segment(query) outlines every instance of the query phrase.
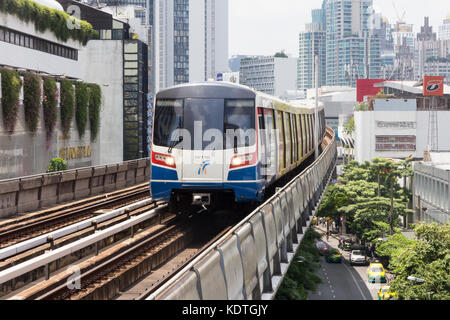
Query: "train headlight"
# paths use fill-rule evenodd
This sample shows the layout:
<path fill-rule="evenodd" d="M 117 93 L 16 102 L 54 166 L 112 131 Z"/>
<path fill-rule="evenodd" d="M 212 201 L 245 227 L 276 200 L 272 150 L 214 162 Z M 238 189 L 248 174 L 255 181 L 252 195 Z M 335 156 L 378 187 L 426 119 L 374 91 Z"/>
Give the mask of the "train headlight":
<path fill-rule="evenodd" d="M 152 154 L 152 164 L 160 165 L 172 168 L 176 168 L 176 166 L 175 159 L 171 156 L 162 154 L 154 152 Z"/>
<path fill-rule="evenodd" d="M 256 153 L 250 153 L 252 154 L 238 155 L 233 157 L 230 164 L 230 169 L 232 169 L 240 167 L 248 166 L 256 164 L 256 160 L 257 158 Z"/>
<path fill-rule="evenodd" d="M 233 158 L 231 162 L 231 167 L 236 167 L 240 166 L 243 162 L 241 158 L 242 157 L 237 156 Z"/>

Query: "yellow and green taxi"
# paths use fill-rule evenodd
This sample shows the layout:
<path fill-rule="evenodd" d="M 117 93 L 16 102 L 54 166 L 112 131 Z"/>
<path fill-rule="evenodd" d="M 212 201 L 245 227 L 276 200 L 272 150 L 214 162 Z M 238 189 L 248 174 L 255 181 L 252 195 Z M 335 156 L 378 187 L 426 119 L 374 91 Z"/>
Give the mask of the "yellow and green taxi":
<path fill-rule="evenodd" d="M 390 291 L 390 286 L 382 286 L 378 291 L 378 299 L 381 300 L 397 300 L 398 297 L 396 292 L 394 292 Z"/>
<path fill-rule="evenodd" d="M 342 261 L 342 256 L 339 250 L 332 248 L 330 251 L 325 254 L 326 261 L 330 263 L 341 263 Z"/>
<path fill-rule="evenodd" d="M 386 277 L 385 270 L 382 264 L 380 263 L 372 263 L 369 265 L 368 274 L 368 281 L 371 282 L 378 282 L 385 283 L 386 281 Z"/>

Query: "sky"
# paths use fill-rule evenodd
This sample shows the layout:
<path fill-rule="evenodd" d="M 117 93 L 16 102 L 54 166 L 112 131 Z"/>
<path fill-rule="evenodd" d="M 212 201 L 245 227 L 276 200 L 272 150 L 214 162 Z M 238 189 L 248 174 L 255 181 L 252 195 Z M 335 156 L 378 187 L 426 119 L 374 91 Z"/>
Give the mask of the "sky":
<path fill-rule="evenodd" d="M 298 33 L 304 30 L 305 24 L 311 22 L 311 9 L 321 8 L 322 0 L 229 0 L 229 56 L 240 54 L 247 55 L 272 55 L 282 50 L 291 56 L 298 56 Z M 450 0 L 374 0 L 374 6 L 377 12 L 381 12 L 392 23 L 397 22 L 397 15 L 393 1 L 400 17 L 405 12 L 405 22 L 414 24 L 414 32 L 419 32 L 424 20 L 424 16 L 429 16 L 433 31 L 437 33 L 439 27 L 450 11 Z"/>

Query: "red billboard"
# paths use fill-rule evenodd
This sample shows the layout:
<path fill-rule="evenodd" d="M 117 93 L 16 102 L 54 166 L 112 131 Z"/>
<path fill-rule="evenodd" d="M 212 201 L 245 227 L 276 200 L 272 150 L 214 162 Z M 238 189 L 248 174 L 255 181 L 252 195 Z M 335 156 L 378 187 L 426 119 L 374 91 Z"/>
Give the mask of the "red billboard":
<path fill-rule="evenodd" d="M 423 85 L 423 95 L 426 96 L 443 96 L 444 92 L 444 77 L 440 76 L 424 76 Z"/>
<path fill-rule="evenodd" d="M 362 102 L 364 101 L 364 97 L 368 96 L 372 96 L 375 95 L 381 91 L 382 91 L 382 88 L 376 87 L 374 87 L 375 84 L 380 83 L 385 81 L 387 80 L 381 79 L 358 79 L 357 82 L 357 100 L 358 102 Z"/>

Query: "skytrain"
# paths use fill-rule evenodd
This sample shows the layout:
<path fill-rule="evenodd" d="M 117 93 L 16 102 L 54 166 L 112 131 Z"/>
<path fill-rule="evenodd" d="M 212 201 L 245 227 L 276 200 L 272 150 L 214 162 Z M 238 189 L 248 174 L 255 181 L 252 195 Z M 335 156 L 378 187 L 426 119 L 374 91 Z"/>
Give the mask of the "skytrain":
<path fill-rule="evenodd" d="M 245 86 L 221 82 L 205 82 L 179 85 L 160 91 L 156 96 L 153 123 L 153 135 L 151 145 L 151 178 L 150 185 L 153 199 L 168 201 L 172 204 L 182 206 L 198 205 L 205 207 L 212 206 L 217 203 L 233 203 L 261 202 L 268 187 L 295 169 L 314 153 L 314 139 L 315 111 L 313 107 L 294 105 L 269 95 L 256 91 Z M 321 105 L 318 112 L 319 137 L 321 141 L 325 130 L 324 110 Z"/>

